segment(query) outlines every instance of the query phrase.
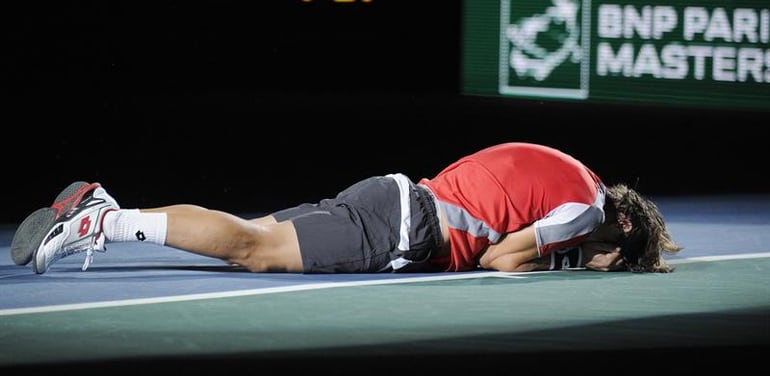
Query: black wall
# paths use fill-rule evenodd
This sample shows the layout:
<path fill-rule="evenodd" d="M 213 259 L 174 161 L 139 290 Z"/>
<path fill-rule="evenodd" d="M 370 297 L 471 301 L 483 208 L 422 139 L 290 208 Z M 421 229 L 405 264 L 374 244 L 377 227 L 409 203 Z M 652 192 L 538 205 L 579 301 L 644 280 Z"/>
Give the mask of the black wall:
<path fill-rule="evenodd" d="M 127 208 L 189 202 L 236 212 L 263 212 L 332 195 L 360 177 L 401 171 L 415 178 L 432 175 L 454 159 L 488 145 L 513 140 L 545 143 L 566 150 L 593 167 L 608 182 L 637 182 L 640 190 L 650 195 L 769 193 L 766 132 L 768 113 L 737 110 L 634 105 L 562 103 L 462 96 L 460 92 L 461 1 L 376 1 L 343 5 L 321 0 L 304 3 L 299 0 L 186 2 L 165 0 L 149 2 L 119 1 L 28 3 L 2 6 L 4 44 L 0 75 L 2 82 L 4 179 L 0 222 L 15 223 L 37 207 L 49 205 L 57 193 L 72 180 L 100 181 Z"/>

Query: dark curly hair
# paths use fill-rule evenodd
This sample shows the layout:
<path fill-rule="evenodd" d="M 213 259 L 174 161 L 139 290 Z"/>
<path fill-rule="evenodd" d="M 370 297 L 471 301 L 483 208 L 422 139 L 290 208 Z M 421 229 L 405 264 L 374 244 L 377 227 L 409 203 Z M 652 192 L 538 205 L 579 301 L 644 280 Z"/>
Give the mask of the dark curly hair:
<path fill-rule="evenodd" d="M 666 263 L 661 253 L 673 254 L 678 252 L 683 248 L 674 242 L 666 226 L 662 216 L 656 204 L 651 200 L 641 195 L 636 191 L 624 184 L 617 184 L 607 188 L 607 198 L 613 203 L 617 213 L 625 215 L 632 225 L 630 231 L 626 233 L 621 245 L 621 254 L 627 268 L 633 272 L 655 272 L 666 273 L 671 272 L 675 269 Z"/>

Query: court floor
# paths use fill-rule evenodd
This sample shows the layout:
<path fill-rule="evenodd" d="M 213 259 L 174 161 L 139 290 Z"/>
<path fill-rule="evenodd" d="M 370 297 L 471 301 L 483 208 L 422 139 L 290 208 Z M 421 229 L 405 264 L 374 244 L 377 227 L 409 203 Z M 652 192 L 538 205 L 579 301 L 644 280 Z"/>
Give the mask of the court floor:
<path fill-rule="evenodd" d="M 726 366 L 733 370 L 763 368 L 770 340 L 770 195 L 656 197 L 675 239 L 685 247 L 681 254 L 668 259 L 678 269 L 672 274 L 599 273 L 586 270 L 526 273 L 473 272 L 464 273 L 312 275 L 247 273 L 214 260 L 165 247 L 132 243 L 108 244 L 107 253 L 97 253 L 87 272 L 80 271 L 83 254 L 61 260 L 43 275 L 35 275 L 29 267 L 15 266 L 8 255 L 15 224 L 0 226 L 0 371 L 3 375 L 54 370 L 58 373 L 110 372 L 125 369 L 192 371 L 248 371 L 271 374 L 310 371 L 328 374 L 413 374 L 490 372 L 552 374 L 561 369 L 574 373 L 696 374 Z"/>

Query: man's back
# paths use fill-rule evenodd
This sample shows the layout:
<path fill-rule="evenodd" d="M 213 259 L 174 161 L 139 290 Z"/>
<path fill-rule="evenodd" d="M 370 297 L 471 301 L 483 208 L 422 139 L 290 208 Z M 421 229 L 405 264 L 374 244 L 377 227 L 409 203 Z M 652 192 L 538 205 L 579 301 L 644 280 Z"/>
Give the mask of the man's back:
<path fill-rule="evenodd" d="M 526 143 L 505 143 L 486 148 L 462 158 L 448 166 L 432 179 L 423 179 L 420 183 L 429 187 L 434 193 L 447 216 L 452 244 L 452 258 L 449 262 L 449 270 L 461 270 L 475 267 L 478 253 L 488 245 L 496 243 L 503 234 L 517 231 L 549 216 L 548 222 L 543 220 L 537 233 L 540 250 L 545 253 L 557 248 L 576 244 L 603 220 L 604 187 L 597 175 L 575 158 L 556 149 L 541 145 Z"/>

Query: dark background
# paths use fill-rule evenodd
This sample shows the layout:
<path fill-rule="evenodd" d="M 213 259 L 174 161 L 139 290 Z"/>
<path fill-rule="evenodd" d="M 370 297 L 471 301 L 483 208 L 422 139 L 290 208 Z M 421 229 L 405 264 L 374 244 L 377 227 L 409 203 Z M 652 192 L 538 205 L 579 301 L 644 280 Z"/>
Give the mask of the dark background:
<path fill-rule="evenodd" d="M 2 88 L 4 177 L 0 223 L 18 223 L 32 210 L 49 205 L 58 192 L 73 180 L 100 181 L 124 207 L 144 207 L 186 202 L 241 213 L 263 212 L 332 195 L 360 178 L 400 171 L 415 179 L 433 175 L 452 160 L 491 144 L 509 141 L 533 141 L 561 148 L 587 163 L 608 182 L 638 183 L 639 190 L 651 196 L 673 195 L 769 193 L 766 132 L 768 113 L 735 109 L 686 108 L 630 104 L 553 102 L 463 96 L 461 92 L 461 1 L 407 1 L 377 0 L 347 4 L 319 0 L 223 1 L 114 1 L 8 2 L 1 6 L 3 38 L 0 83 Z"/>

